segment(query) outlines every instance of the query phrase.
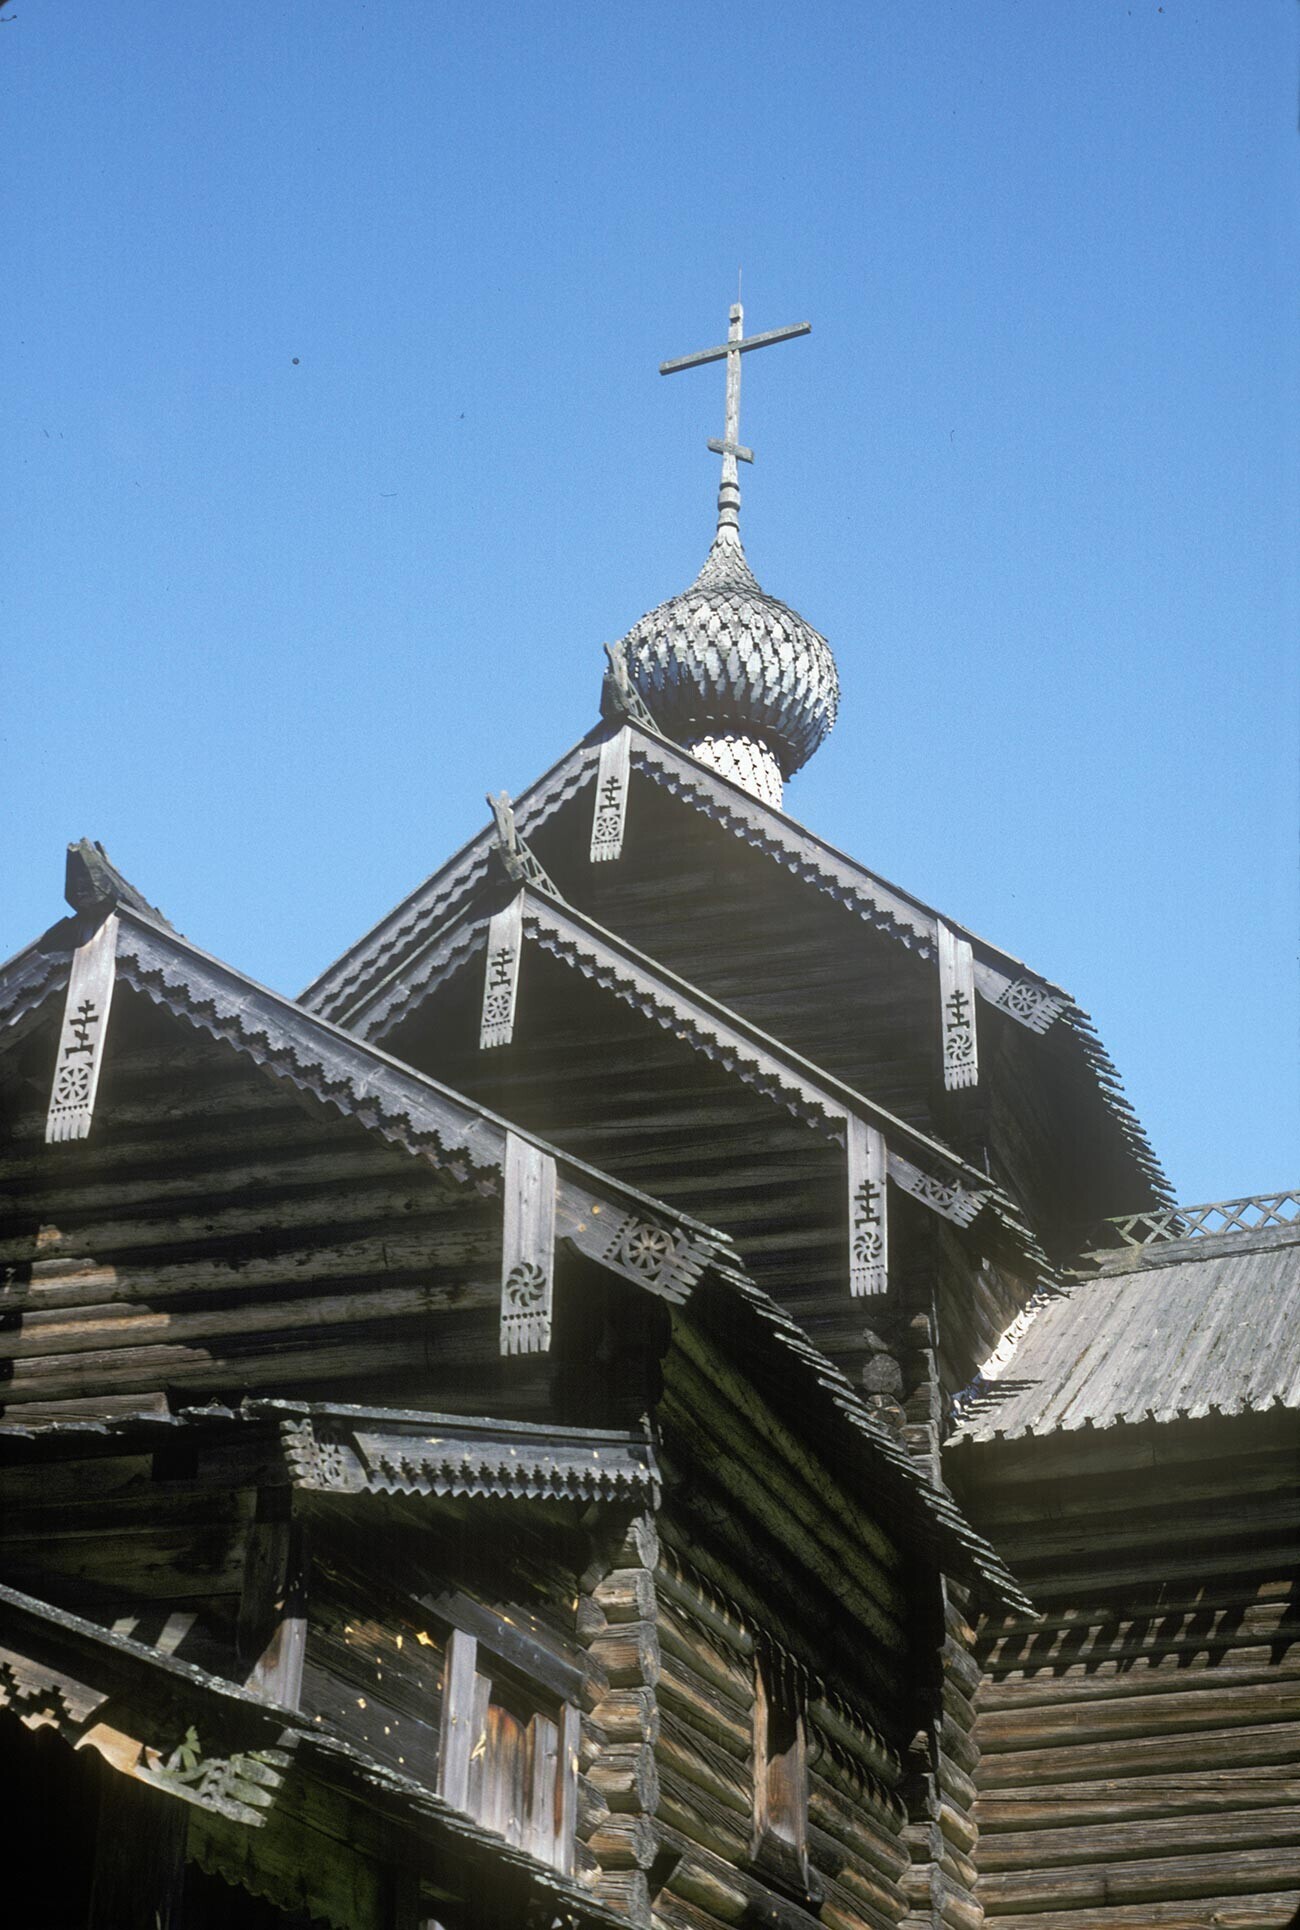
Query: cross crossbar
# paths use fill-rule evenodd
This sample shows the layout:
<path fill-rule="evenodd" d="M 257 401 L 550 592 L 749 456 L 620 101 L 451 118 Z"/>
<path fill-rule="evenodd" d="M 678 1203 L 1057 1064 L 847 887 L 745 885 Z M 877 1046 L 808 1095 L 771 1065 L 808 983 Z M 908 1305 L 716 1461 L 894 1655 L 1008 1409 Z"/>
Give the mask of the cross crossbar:
<path fill-rule="evenodd" d="M 765 346 L 811 333 L 811 322 L 803 322 L 798 324 L 764 332 L 722 344 L 716 347 L 663 363 L 659 367 L 659 374 L 664 375 L 723 359 L 731 352 L 744 353 Z"/>

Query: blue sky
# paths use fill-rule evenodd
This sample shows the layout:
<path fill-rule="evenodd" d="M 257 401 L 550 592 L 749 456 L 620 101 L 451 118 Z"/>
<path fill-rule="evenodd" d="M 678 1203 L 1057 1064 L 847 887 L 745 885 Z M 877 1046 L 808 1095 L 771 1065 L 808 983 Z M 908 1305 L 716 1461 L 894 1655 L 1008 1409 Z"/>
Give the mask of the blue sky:
<path fill-rule="evenodd" d="M 815 830 L 1069 987 L 1092 1012 L 1184 1200 L 1265 1190 L 1300 1180 L 1298 921 L 1297 13 L 1290 0 L 850 5 L 458 5 L 409 0 L 219 9 L 137 0 L 127 9 L 9 0 L 0 29 L 5 155 L 6 402 L 0 951 L 17 949 L 60 914 L 64 843 L 91 834 L 192 939 L 280 989 L 294 992 L 481 824 L 486 788 L 520 790 L 594 721 L 604 641 L 693 577 L 711 536 L 723 383 L 717 367 L 659 380 L 656 364 L 720 338 L 741 263 L 749 329 L 811 319 L 812 336 L 746 360 L 742 532 L 757 577 L 830 637 L 845 687 L 840 724 L 786 801 Z"/>

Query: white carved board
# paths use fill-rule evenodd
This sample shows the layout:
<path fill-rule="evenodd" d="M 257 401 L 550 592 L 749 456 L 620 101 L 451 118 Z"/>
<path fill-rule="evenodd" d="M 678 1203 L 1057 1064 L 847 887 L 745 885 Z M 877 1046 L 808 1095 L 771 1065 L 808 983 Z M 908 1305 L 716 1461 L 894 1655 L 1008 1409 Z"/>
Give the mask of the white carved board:
<path fill-rule="evenodd" d="M 847 1122 L 847 1162 L 850 1256 L 850 1291 L 853 1296 L 878 1295 L 888 1291 L 887 1149 L 883 1134 L 860 1119 L 851 1115 Z"/>
<path fill-rule="evenodd" d="M 90 1130 L 104 1053 L 109 1013 L 114 989 L 118 917 L 111 913 L 91 938 L 74 951 L 45 1132 L 46 1143 L 85 1139 Z"/>
<path fill-rule="evenodd" d="M 592 863 L 617 860 L 621 856 L 625 829 L 630 767 L 630 732 L 626 726 L 601 744 L 597 774 L 589 859 Z"/>
<path fill-rule="evenodd" d="M 485 974 L 479 1045 L 483 1049 L 510 1044 L 513 1035 L 523 937 L 522 913 L 523 897 L 522 891 L 502 910 L 493 915 L 489 924 L 486 951 Z"/>
<path fill-rule="evenodd" d="M 502 1354 L 544 1352 L 549 1348 L 551 1331 L 556 1207 L 556 1166 L 553 1158 L 531 1143 L 508 1131 L 505 1150 L 500 1350 Z"/>
<path fill-rule="evenodd" d="M 943 1054 L 944 1086 L 949 1090 L 975 1086 L 978 1080 L 973 952 L 969 941 L 960 937 L 942 920 L 937 927 Z"/>

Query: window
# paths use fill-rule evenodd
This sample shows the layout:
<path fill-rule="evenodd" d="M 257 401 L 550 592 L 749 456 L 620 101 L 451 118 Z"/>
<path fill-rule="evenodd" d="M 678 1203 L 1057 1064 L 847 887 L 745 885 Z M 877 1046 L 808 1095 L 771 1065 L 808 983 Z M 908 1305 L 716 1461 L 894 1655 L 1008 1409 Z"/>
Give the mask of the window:
<path fill-rule="evenodd" d="M 754 1868 L 767 1882 L 805 1901 L 815 1900 L 820 1894 L 807 1862 L 808 1776 L 804 1685 L 802 1673 L 789 1657 L 775 1650 L 762 1650 L 757 1658 L 754 1712 L 754 1781 L 755 1795 Z"/>
<path fill-rule="evenodd" d="M 564 1872 L 571 1870 L 577 1771 L 578 1715 L 573 1703 L 549 1701 L 544 1692 L 514 1676 L 469 1633 L 452 1628 L 447 1645 L 440 1759 L 440 1792 L 443 1798 L 516 1846 Z"/>

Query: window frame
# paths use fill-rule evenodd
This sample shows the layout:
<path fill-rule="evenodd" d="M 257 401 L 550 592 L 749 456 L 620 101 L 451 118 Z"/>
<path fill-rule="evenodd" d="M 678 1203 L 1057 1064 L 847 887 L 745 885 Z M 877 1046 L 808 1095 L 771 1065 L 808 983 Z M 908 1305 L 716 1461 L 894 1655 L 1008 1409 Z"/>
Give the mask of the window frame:
<path fill-rule="evenodd" d="M 493 1833 L 567 1876 L 573 1870 L 580 1716 L 575 1704 L 520 1674 L 493 1654 L 489 1643 L 454 1625 L 448 1635 L 444 1668 L 438 1792 L 443 1799 Z M 527 1799 L 514 1829 L 510 1812 L 502 1813 L 510 1795 L 491 1772 L 504 1770 L 499 1756 L 494 1762 L 493 1737 L 505 1738 L 507 1720 L 519 1737 L 520 1773 Z M 492 1723 L 494 1708 L 506 1721 Z"/>

